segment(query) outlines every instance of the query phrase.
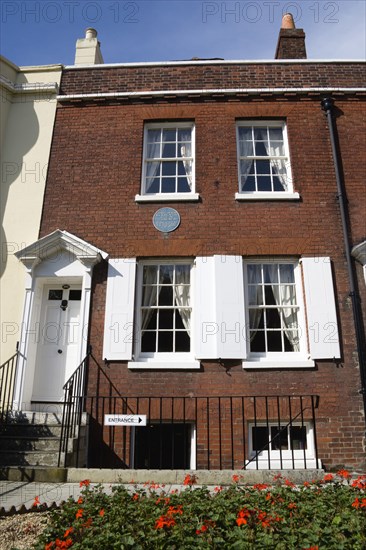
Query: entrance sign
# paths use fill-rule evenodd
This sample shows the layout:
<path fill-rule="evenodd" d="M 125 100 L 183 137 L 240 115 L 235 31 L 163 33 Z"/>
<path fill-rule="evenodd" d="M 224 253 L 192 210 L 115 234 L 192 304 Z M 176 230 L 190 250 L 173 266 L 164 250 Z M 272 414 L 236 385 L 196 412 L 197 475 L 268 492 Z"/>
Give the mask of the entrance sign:
<path fill-rule="evenodd" d="M 146 415 L 136 415 L 110 414 L 106 414 L 104 418 L 104 425 L 111 426 L 146 426 Z"/>

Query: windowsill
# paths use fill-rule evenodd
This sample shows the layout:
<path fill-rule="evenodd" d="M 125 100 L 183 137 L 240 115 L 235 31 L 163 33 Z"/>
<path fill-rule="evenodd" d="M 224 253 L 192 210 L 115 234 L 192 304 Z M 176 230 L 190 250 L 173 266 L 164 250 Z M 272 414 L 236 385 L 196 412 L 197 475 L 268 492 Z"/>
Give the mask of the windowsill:
<path fill-rule="evenodd" d="M 276 360 L 268 359 L 262 358 L 264 359 L 255 358 L 255 359 L 243 361 L 242 364 L 243 369 L 247 370 L 254 369 L 286 369 L 309 368 L 315 368 L 315 362 L 310 359 L 290 359 Z"/>
<path fill-rule="evenodd" d="M 160 193 L 162 194 L 140 195 L 135 195 L 135 202 L 168 202 L 177 201 L 181 202 L 188 201 L 198 201 L 200 197 L 198 193 Z"/>
<path fill-rule="evenodd" d="M 128 362 L 128 368 L 131 369 L 168 369 L 173 370 L 196 369 L 200 369 L 200 361 L 191 360 L 183 361 L 174 361 L 174 359 L 170 361 L 158 361 L 154 360 L 140 361 L 132 361 Z"/>
<path fill-rule="evenodd" d="M 275 192 L 259 192 L 235 193 L 235 199 L 239 201 L 254 200 L 300 200 L 300 194 L 296 192 L 284 192 L 279 191 Z"/>

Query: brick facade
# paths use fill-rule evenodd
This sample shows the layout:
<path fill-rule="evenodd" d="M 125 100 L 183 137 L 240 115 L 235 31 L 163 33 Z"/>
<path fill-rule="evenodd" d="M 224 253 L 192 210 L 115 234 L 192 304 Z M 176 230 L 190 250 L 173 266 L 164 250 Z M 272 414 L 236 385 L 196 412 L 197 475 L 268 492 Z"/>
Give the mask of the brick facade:
<path fill-rule="evenodd" d="M 314 369 L 273 369 L 245 371 L 240 360 L 202 361 L 200 371 L 163 370 L 129 370 L 126 361 L 104 364 L 102 352 L 107 274 L 107 261 L 94 268 L 89 339 L 96 359 L 103 367 L 116 392 L 124 396 L 275 395 L 318 394 L 317 427 L 319 456 L 327 469 L 342 466 L 357 469 L 365 466 L 365 426 L 351 305 L 332 155 L 326 119 L 320 105 L 321 94 L 262 95 L 265 92 L 250 96 L 141 98 L 119 99 L 104 98 L 61 102 L 57 111 L 42 220 L 41 237 L 61 228 L 108 252 L 111 258 L 188 257 L 219 255 L 300 257 L 305 256 L 330 256 L 333 268 L 342 357 L 340 361 L 318 360 Z M 294 63 L 213 64 L 66 69 L 62 76 L 61 95 L 125 91 L 236 88 L 306 87 L 361 87 L 365 81 L 364 65 L 360 63 Z M 165 236 L 153 227 L 152 216 L 165 203 L 135 203 L 135 195 L 140 193 L 144 122 L 194 120 L 196 136 L 196 191 L 201 196 L 198 202 L 175 202 L 168 204 L 180 211 L 181 223 L 177 230 Z M 236 201 L 234 196 L 238 189 L 235 124 L 238 119 L 286 119 L 294 190 L 301 195 L 300 201 Z M 356 243 L 365 238 L 364 152 L 365 132 L 365 111 L 362 94 L 351 91 L 333 94 L 339 114 L 337 121 L 350 216 L 351 242 Z M 90 367 L 88 395 L 109 391 L 105 376 L 97 383 L 98 372 L 93 362 Z"/>

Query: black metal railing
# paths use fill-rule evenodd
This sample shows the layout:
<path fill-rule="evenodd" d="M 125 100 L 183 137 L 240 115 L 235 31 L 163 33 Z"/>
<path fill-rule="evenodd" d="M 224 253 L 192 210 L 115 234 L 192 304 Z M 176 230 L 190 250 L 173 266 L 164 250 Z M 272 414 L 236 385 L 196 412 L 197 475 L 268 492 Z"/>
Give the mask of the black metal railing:
<path fill-rule="evenodd" d="M 75 438 L 76 445 L 76 449 L 72 449 L 75 453 L 74 459 L 75 465 L 79 465 L 80 437 L 80 430 L 82 422 L 82 416 L 85 409 L 85 394 L 87 378 L 88 363 L 91 352 L 90 349 L 86 356 L 63 387 L 64 393 L 62 420 L 60 441 L 58 462 L 58 466 L 66 467 L 70 441 Z"/>
<path fill-rule="evenodd" d="M 294 469 L 319 467 L 316 433 L 316 423 L 315 412 L 318 406 L 319 397 L 313 395 L 289 396 L 201 396 L 189 397 L 168 396 L 162 397 L 139 396 L 100 395 L 85 397 L 85 408 L 91 417 L 88 467 L 110 467 L 146 469 Z M 105 425 L 106 414 L 115 416 L 116 422 L 112 425 Z"/>
<path fill-rule="evenodd" d="M 14 397 L 15 385 L 17 371 L 19 352 L 17 347 L 16 353 L 8 360 L 0 366 L 0 423 L 5 423 L 8 413 L 8 412 L 12 410 Z"/>

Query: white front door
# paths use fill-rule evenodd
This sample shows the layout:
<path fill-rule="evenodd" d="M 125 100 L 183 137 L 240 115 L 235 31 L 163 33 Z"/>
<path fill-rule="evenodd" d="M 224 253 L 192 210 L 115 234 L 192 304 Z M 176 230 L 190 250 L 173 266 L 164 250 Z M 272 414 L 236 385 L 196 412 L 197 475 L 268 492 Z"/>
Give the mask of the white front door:
<path fill-rule="evenodd" d="M 82 334 L 82 329 L 80 321 L 81 285 L 57 284 L 53 285 L 44 285 L 40 318 L 37 333 L 38 337 L 35 370 L 32 397 L 32 401 L 61 401 L 63 397 L 63 386 L 75 370 L 80 362 L 80 349 Z"/>

